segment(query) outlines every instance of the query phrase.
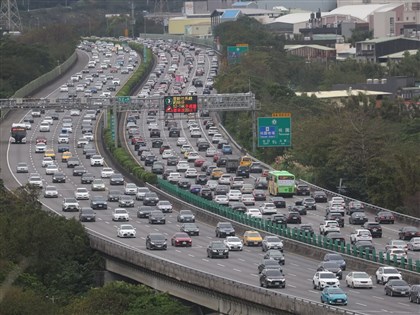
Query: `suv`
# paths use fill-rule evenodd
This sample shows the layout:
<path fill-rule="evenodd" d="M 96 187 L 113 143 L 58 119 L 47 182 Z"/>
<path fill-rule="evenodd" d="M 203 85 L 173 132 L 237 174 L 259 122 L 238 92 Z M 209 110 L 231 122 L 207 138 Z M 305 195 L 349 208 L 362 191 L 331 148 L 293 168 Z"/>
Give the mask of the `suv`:
<path fill-rule="evenodd" d="M 277 249 L 283 252 L 283 243 L 278 236 L 265 236 L 262 242 L 262 251 L 266 252 L 267 251 L 271 249 Z"/>
<path fill-rule="evenodd" d="M 309 196 L 310 194 L 310 189 L 308 185 L 304 184 L 298 184 L 296 187 L 296 194 L 299 195 L 305 195 Z"/>
<path fill-rule="evenodd" d="M 210 258 L 220 257 L 223 258 L 229 258 L 229 250 L 227 246 L 221 241 L 211 241 L 207 248 L 207 257 Z"/>
<path fill-rule="evenodd" d="M 313 288 L 321 290 L 329 286 L 335 286 L 339 287 L 340 283 L 335 274 L 329 271 L 319 271 L 318 273 L 317 271 L 313 277 Z"/>
<path fill-rule="evenodd" d="M 396 268 L 392 267 L 384 266 L 386 267 L 379 267 L 375 274 L 376 279 L 376 283 L 379 284 L 379 283 L 386 284 L 389 280 L 396 279 L 402 280 L 402 277 L 400 273 Z"/>
<path fill-rule="evenodd" d="M 409 301 L 412 302 L 419 304 L 420 304 L 420 285 L 411 285 L 409 293 Z"/>
<path fill-rule="evenodd" d="M 62 211 L 79 211 L 80 207 L 79 202 L 74 198 L 64 198 L 62 205 Z"/>
<path fill-rule="evenodd" d="M 96 195 L 91 198 L 91 208 L 94 209 L 107 209 L 107 203 L 106 198 L 100 195 Z"/>

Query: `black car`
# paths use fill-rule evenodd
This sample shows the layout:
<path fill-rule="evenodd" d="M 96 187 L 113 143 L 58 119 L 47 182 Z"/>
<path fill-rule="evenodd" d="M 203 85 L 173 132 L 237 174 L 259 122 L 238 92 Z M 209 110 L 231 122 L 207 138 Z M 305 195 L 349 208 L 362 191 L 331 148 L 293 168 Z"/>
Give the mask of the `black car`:
<path fill-rule="evenodd" d="M 137 217 L 140 218 L 148 218 L 151 212 L 155 210 L 157 210 L 156 209 L 150 206 L 146 206 L 142 205 L 144 206 L 139 206 L 137 213 Z"/>
<path fill-rule="evenodd" d="M 255 201 L 265 201 L 266 199 L 266 194 L 264 190 L 259 189 L 255 189 L 253 192 L 253 194 Z"/>
<path fill-rule="evenodd" d="M 305 206 L 301 205 L 295 205 L 293 206 L 289 206 L 288 208 L 289 212 L 297 212 L 301 215 L 305 215 L 307 214 L 307 210 Z"/>
<path fill-rule="evenodd" d="M 172 127 L 169 131 L 169 137 L 180 137 L 180 129 L 176 127 Z"/>
<path fill-rule="evenodd" d="M 183 223 L 180 228 L 180 231 L 183 232 L 184 232 L 191 236 L 199 236 L 199 230 L 198 226 L 194 223 Z"/>
<path fill-rule="evenodd" d="M 210 146 L 211 145 L 207 142 L 201 142 L 197 144 L 197 147 L 198 151 L 206 151 Z"/>
<path fill-rule="evenodd" d="M 61 153 L 70 151 L 70 146 L 67 144 L 59 144 L 57 148 L 58 153 Z"/>
<path fill-rule="evenodd" d="M 258 271 L 259 275 L 264 270 L 266 270 L 273 269 L 282 271 L 282 269 L 278 261 L 277 261 L 273 259 L 263 259 L 261 263 L 258 266 Z"/>
<path fill-rule="evenodd" d="M 156 128 L 154 128 L 150 130 L 150 132 L 149 137 L 152 138 L 160 137 L 160 130 Z"/>
<path fill-rule="evenodd" d="M 230 222 L 218 222 L 216 228 L 215 233 L 216 237 L 220 237 L 218 238 L 229 236 L 235 236 L 235 230 Z"/>
<path fill-rule="evenodd" d="M 85 168 L 82 166 L 76 166 L 75 168 L 74 166 L 73 172 L 73 176 L 82 176 L 87 172 Z"/>
<path fill-rule="evenodd" d="M 274 214 L 267 218 L 267 220 L 278 225 L 283 225 L 281 226 L 287 227 L 287 219 L 285 215 L 283 214 Z"/>
<path fill-rule="evenodd" d="M 296 187 L 296 194 L 299 195 L 305 195 L 309 196 L 310 194 L 310 189 L 308 185 L 304 184 L 298 184 Z"/>
<path fill-rule="evenodd" d="M 145 164 L 145 166 L 152 166 L 155 161 L 157 161 L 157 156 L 153 155 L 150 155 L 146 156 L 144 160 Z"/>
<path fill-rule="evenodd" d="M 91 184 L 93 182 L 94 178 L 93 174 L 89 173 L 83 173 L 81 177 L 81 184 Z"/>
<path fill-rule="evenodd" d="M 333 273 L 336 275 L 337 279 L 342 280 L 343 275 L 342 274 L 342 270 L 340 266 L 337 262 L 331 261 L 322 261 L 319 265 L 318 264 L 317 271 L 328 271 Z"/>
<path fill-rule="evenodd" d="M 120 191 L 116 190 L 111 190 L 108 192 L 107 199 L 110 202 L 118 202 L 121 195 L 123 195 L 124 194 Z"/>
<path fill-rule="evenodd" d="M 147 235 L 146 240 L 146 249 L 151 249 L 149 250 L 155 249 L 159 249 L 166 250 L 167 248 L 167 240 L 166 238 L 163 234 L 159 233 L 151 233 Z"/>
<path fill-rule="evenodd" d="M 201 174 L 197 175 L 195 182 L 196 184 L 205 185 L 207 184 L 208 178 L 206 174 Z"/>
<path fill-rule="evenodd" d="M 92 208 L 88 207 L 82 207 L 79 213 L 79 221 L 82 222 L 95 222 L 96 220 L 96 215 Z"/>
<path fill-rule="evenodd" d="M 215 195 L 227 195 L 230 189 L 231 188 L 227 185 L 217 185 L 214 192 Z"/>
<path fill-rule="evenodd" d="M 220 241 L 211 241 L 207 248 L 207 257 L 210 258 L 229 258 L 229 251 L 228 247 L 222 242 Z"/>
<path fill-rule="evenodd" d="M 326 253 L 324 256 L 323 262 L 324 261 L 331 261 L 335 262 L 339 264 L 341 269 L 344 271 L 346 270 L 346 263 L 344 259 L 340 254 L 330 253 Z"/>
<path fill-rule="evenodd" d="M 92 209 L 107 209 L 107 201 L 105 197 L 100 195 L 96 195 L 91 198 L 91 200 L 90 204 Z"/>
<path fill-rule="evenodd" d="M 277 207 L 275 208 L 286 208 L 286 202 L 283 197 L 272 197 L 268 200 L 271 202 Z"/>
<path fill-rule="evenodd" d="M 398 233 L 400 241 L 401 240 L 410 240 L 414 237 L 420 237 L 420 232 L 417 227 L 411 226 L 403 226 L 405 227 L 400 228 Z"/>
<path fill-rule="evenodd" d="M 391 212 L 387 211 L 380 211 L 376 214 L 375 219 L 375 221 L 381 224 L 383 223 L 387 223 L 394 224 L 395 219 L 393 214 Z"/>
<path fill-rule="evenodd" d="M 268 188 L 268 182 L 266 177 L 258 177 L 255 182 L 254 188 L 256 189 L 260 189 L 265 190 Z"/>
<path fill-rule="evenodd" d="M 167 166 L 176 166 L 178 164 L 179 160 L 179 158 L 175 156 L 171 156 L 166 159 Z"/>
<path fill-rule="evenodd" d="M 273 269 L 264 269 L 260 274 L 260 286 L 263 287 L 267 287 L 265 288 L 272 287 L 285 288 L 286 284 L 286 281 L 284 276 L 281 270 Z"/>
<path fill-rule="evenodd" d="M 408 283 L 404 280 L 397 279 L 394 279 L 390 280 L 385 284 L 384 289 L 386 295 L 395 296 L 409 296 L 410 291 L 410 287 Z"/>
<path fill-rule="evenodd" d="M 376 250 L 372 242 L 370 241 L 358 241 L 353 244 L 353 249 L 358 251 L 359 252 L 363 252 L 371 254 Z"/>
<path fill-rule="evenodd" d="M 201 190 L 199 195 L 203 198 L 208 200 L 212 200 L 213 198 L 212 190 L 211 189 L 207 187 L 203 187 Z"/>
<path fill-rule="evenodd" d="M 340 244 L 346 245 L 345 238 L 341 233 L 337 232 L 331 232 L 324 236 L 328 241 L 329 239 L 332 244 L 337 243 L 337 245 L 342 245 Z"/>
<path fill-rule="evenodd" d="M 64 174 L 64 173 L 59 172 L 55 172 L 52 177 L 52 182 L 55 183 L 64 183 L 66 182 L 66 178 Z"/>
<path fill-rule="evenodd" d="M 249 178 L 250 176 L 250 170 L 248 166 L 240 166 L 237 168 L 236 175 L 237 176 L 243 177 L 245 178 Z"/>
<path fill-rule="evenodd" d="M 90 159 L 92 156 L 97 155 L 97 151 L 94 149 L 87 149 L 85 155 L 86 159 Z"/>
<path fill-rule="evenodd" d="M 226 163 L 228 159 L 227 158 L 227 157 L 222 156 L 220 157 L 219 157 L 216 163 L 217 168 L 218 167 L 222 167 L 226 166 Z"/>
<path fill-rule="evenodd" d="M 349 218 L 349 224 L 358 225 L 362 225 L 369 220 L 364 212 L 353 212 L 351 216 Z"/>
<path fill-rule="evenodd" d="M 294 211 L 290 211 L 287 215 L 286 213 L 286 219 L 288 224 L 301 224 L 301 217 L 299 213 L 299 212 Z"/>
<path fill-rule="evenodd" d="M 166 219 L 165 215 L 162 211 L 158 210 L 154 210 L 152 211 L 151 211 L 148 218 L 149 222 L 149 224 L 164 224 L 166 223 Z"/>
<path fill-rule="evenodd" d="M 250 167 L 249 169 L 250 173 L 261 173 L 263 172 L 263 168 L 260 162 L 253 162 Z"/>
<path fill-rule="evenodd" d="M 179 188 L 185 189 L 189 189 L 191 185 L 191 182 L 187 179 L 180 179 L 177 184 Z"/>
<path fill-rule="evenodd" d="M 306 207 L 309 210 L 315 210 L 317 209 L 316 204 L 316 202 L 314 198 L 310 197 L 305 197 L 307 198 L 303 198 L 302 203 L 302 205 Z"/>
<path fill-rule="evenodd" d="M 167 179 L 170 174 L 170 173 L 175 172 L 176 172 L 176 169 L 171 168 L 167 168 L 167 170 L 166 168 L 162 174 L 162 179 L 167 180 Z"/>
<path fill-rule="evenodd" d="M 180 211 L 177 217 L 177 222 L 183 222 L 181 223 L 188 222 L 195 222 L 195 217 L 191 210 L 180 210 Z"/>
<path fill-rule="evenodd" d="M 146 193 L 143 199 L 143 205 L 150 205 L 154 206 L 159 202 L 159 198 L 156 193 L 152 192 L 148 192 L 150 193 Z"/>
<path fill-rule="evenodd" d="M 369 230 L 371 232 L 372 238 L 378 237 L 379 238 L 383 237 L 382 236 L 382 228 L 380 224 L 376 222 L 365 222 L 362 227 L 365 229 Z"/>
<path fill-rule="evenodd" d="M 229 202 L 229 206 L 231 209 L 236 211 L 245 213 L 247 209 L 246 205 L 242 202 Z"/>
<path fill-rule="evenodd" d="M 311 236 L 315 235 L 315 233 L 312 225 L 310 224 L 300 224 L 299 226 L 295 228 L 300 234 L 301 235 L 307 235 Z"/>
<path fill-rule="evenodd" d="M 134 198 L 131 196 L 126 195 L 122 194 L 120 194 L 118 202 L 119 202 L 119 206 L 122 207 L 126 208 L 127 207 L 134 207 Z"/>
<path fill-rule="evenodd" d="M 163 142 L 163 140 L 161 139 L 156 139 L 152 140 L 152 148 L 160 148 L 162 146 Z"/>
<path fill-rule="evenodd" d="M 323 191 L 314 191 L 312 194 L 312 198 L 318 203 L 326 203 L 328 200 L 328 198 L 325 192 Z"/>
<path fill-rule="evenodd" d="M 269 249 L 265 254 L 263 258 L 266 259 L 272 259 L 277 261 L 280 265 L 284 265 L 285 263 L 285 258 L 281 250 L 275 249 Z"/>
<path fill-rule="evenodd" d="M 153 163 L 152 168 L 152 173 L 157 174 L 163 174 L 165 168 L 163 163 L 158 161 L 157 161 Z"/>
<path fill-rule="evenodd" d="M 334 220 L 338 222 L 340 227 L 344 227 L 344 218 L 342 214 L 338 212 L 329 212 L 325 217 L 326 220 Z"/>
<path fill-rule="evenodd" d="M 124 178 L 122 174 L 116 173 L 114 174 L 112 174 L 109 179 L 110 185 L 124 185 Z"/>
<path fill-rule="evenodd" d="M 411 285 L 409 293 L 409 301 L 415 303 L 420 304 L 420 285 Z"/>

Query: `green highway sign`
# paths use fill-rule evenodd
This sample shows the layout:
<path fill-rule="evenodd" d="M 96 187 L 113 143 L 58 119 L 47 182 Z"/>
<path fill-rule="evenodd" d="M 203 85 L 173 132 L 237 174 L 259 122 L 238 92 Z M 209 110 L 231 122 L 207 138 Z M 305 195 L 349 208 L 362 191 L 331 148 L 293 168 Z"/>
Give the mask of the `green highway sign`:
<path fill-rule="evenodd" d="M 291 147 L 291 117 L 289 116 L 287 117 L 259 117 L 257 130 L 258 134 L 258 147 Z"/>
<path fill-rule="evenodd" d="M 121 103 L 130 103 L 131 99 L 130 96 L 119 96 L 118 98 L 118 102 Z"/>

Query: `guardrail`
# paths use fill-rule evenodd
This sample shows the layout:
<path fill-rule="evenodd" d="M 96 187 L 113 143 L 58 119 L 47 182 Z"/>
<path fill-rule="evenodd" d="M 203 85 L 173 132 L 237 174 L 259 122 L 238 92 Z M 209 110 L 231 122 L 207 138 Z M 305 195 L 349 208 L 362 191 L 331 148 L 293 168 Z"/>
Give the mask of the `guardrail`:
<path fill-rule="evenodd" d="M 365 207 L 365 209 L 371 212 L 376 214 L 376 212 L 381 211 L 388 211 L 392 213 L 397 220 L 405 224 L 414 225 L 412 226 L 420 227 L 420 219 L 415 217 L 403 214 L 384 208 L 371 204 L 365 202 L 361 202 Z M 331 196 L 338 196 L 343 198 L 346 202 L 355 201 L 359 201 L 357 200 L 326 189 L 315 185 L 308 182 L 300 179 L 299 182 L 305 184 L 309 186 L 315 190 L 320 190 Z M 219 121 L 219 126 L 222 130 L 224 134 L 228 137 L 230 142 L 239 150 L 244 153 L 248 151 L 245 149 L 234 140 L 229 133 L 220 122 L 220 117 L 216 117 Z M 259 162 L 265 168 L 269 170 L 275 170 L 271 166 L 257 159 L 248 153 L 247 153 L 253 160 Z"/>

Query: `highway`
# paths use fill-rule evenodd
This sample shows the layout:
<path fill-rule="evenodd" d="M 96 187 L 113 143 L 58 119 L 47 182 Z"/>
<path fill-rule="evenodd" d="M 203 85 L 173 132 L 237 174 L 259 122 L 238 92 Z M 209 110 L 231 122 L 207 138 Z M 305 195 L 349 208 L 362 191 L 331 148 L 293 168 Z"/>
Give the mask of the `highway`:
<path fill-rule="evenodd" d="M 200 228 L 200 236 L 193 238 L 193 246 L 189 248 L 176 248 L 169 246 L 167 251 L 152 251 L 154 255 L 183 264 L 192 268 L 249 284 L 253 286 L 259 286 L 257 267 L 263 256 L 261 248 L 245 248 L 243 252 L 232 252 L 228 260 L 214 260 L 206 258 L 206 247 L 210 241 L 215 239 L 214 232 L 214 226 L 210 226 L 203 222 L 197 222 Z M 30 167 L 30 172 L 38 172 L 44 180 L 44 186 L 52 183 L 50 175 L 45 175 L 45 170 L 40 166 L 44 155 L 35 153 L 34 146 L 36 137 L 40 135 L 38 127 L 42 119 L 37 117 L 31 129 L 28 133 L 29 144 L 23 145 L 8 145 L 7 140 L 11 122 L 20 120 L 26 114 L 21 112 L 15 112 L 1 125 L 2 143 L 2 148 L 7 147 L 7 150 L 1 150 L 2 168 L 6 186 L 12 188 L 27 182 L 28 174 L 15 174 L 17 162 L 27 162 Z M 346 309 L 362 312 L 368 314 L 380 313 L 401 314 L 412 314 L 419 313 L 418 305 L 410 304 L 406 298 L 385 297 L 382 285 L 374 285 L 373 290 L 365 290 L 345 288 L 344 280 L 340 284 L 349 295 L 349 304 Z M 285 252 L 286 264 L 283 269 L 287 280 L 286 293 L 319 302 L 320 292 L 312 289 L 312 278 L 318 262 L 308 258 Z M 142 203 L 136 200 L 136 207 L 127 209 L 131 218 L 130 223 L 137 227 L 137 239 L 119 239 L 123 243 L 132 246 L 143 252 L 150 252 L 145 249 L 145 236 L 151 232 L 160 232 L 166 235 L 169 240 L 173 233 L 179 230 L 180 224 L 176 222 L 177 211 L 167 215 L 167 225 L 150 225 L 146 219 L 137 219 L 136 214 L 137 207 Z M 60 159 L 60 155 L 56 151 L 58 166 L 65 173 L 67 178 L 66 184 L 54 184 L 59 190 L 59 198 L 55 199 L 40 198 L 43 204 L 54 211 L 69 218 L 78 216 L 77 212 L 71 213 L 62 213 L 61 208 L 62 197 L 72 197 L 76 187 L 87 187 L 90 191 L 90 185 L 82 185 L 79 177 L 72 176 L 72 171 Z M 84 223 L 86 227 L 110 238 L 117 239 L 116 230 L 119 224 L 112 221 L 111 214 L 117 204 L 108 202 L 108 210 L 96 210 L 97 222 Z M 74 156 L 78 157 L 82 165 L 97 178 L 100 178 L 101 167 L 91 167 L 88 160 L 84 156 L 81 148 L 76 148 L 77 139 L 82 136 L 80 127 L 84 114 L 80 116 L 73 116 L 73 133 L 70 137 L 70 149 Z M 379 250 L 390 239 L 394 239 L 400 224 L 390 226 L 383 226 L 385 236 L 381 239 L 374 239 L 375 244 Z M 322 205 L 318 205 L 318 211 L 309 211 L 307 216 L 303 218 L 303 222 L 312 222 L 315 228 L 322 220 L 325 209 Z M 61 124 L 55 121 L 51 132 L 42 133 L 47 139 L 49 144 L 56 150 L 58 136 Z M 179 148 L 175 147 L 176 138 L 167 138 L 167 131 L 163 131 L 161 138 L 179 152 Z M 147 115 L 142 112 L 140 125 L 145 136 L 149 134 L 145 120 Z M 184 120 L 180 120 L 184 136 L 189 137 Z M 60 91 L 45 92 L 44 97 L 55 97 Z M 91 192 L 91 195 L 106 195 L 106 192 Z M 81 206 L 88 206 L 90 201 L 80 201 Z M 346 234 L 352 229 L 347 226 L 343 230 Z M 59 113 L 60 119 L 70 113 Z M 95 124 L 96 135 L 100 131 Z M 110 187 L 106 179 L 107 191 Z M 289 199 L 288 204 L 292 203 L 294 199 Z M 7 163 L 6 169 L 3 162 Z M 420 255 L 416 254 L 417 260 Z"/>

